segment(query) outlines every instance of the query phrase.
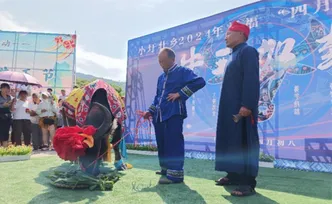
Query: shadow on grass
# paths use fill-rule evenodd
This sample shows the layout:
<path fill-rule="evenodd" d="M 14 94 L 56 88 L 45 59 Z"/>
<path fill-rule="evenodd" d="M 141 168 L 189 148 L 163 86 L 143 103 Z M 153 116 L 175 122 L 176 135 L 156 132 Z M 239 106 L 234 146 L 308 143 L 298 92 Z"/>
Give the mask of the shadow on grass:
<path fill-rule="evenodd" d="M 257 180 L 257 189 L 263 189 L 273 191 L 289 193 L 291 194 L 300 195 L 328 200 L 332 200 L 332 188 L 331 184 L 332 178 L 331 174 L 325 173 L 306 172 L 287 170 L 264 168 L 260 168 Z M 186 159 L 185 164 L 185 176 L 200 178 L 211 180 L 211 186 L 214 186 L 214 180 L 215 180 L 226 175 L 224 172 L 216 172 L 214 169 L 214 161 L 201 160 L 195 159 Z M 154 171 L 159 169 L 158 156 L 134 155 L 129 155 L 129 160 L 134 166 L 134 168 L 151 170 Z M 251 197 L 265 201 L 265 197 L 259 194 Z M 272 201 L 267 199 L 265 203 L 275 203 Z M 233 197 L 226 197 L 227 200 L 232 201 Z"/>
<path fill-rule="evenodd" d="M 163 201 L 165 203 L 184 203 L 186 200 L 186 203 L 197 203 L 201 204 L 206 203 L 203 197 L 196 191 L 189 188 L 185 183 L 180 183 L 182 184 L 163 185 L 159 185 L 151 187 L 147 187 L 142 189 L 137 190 L 136 192 L 150 192 L 157 193 Z"/>
<path fill-rule="evenodd" d="M 251 196 L 243 197 L 235 197 L 230 195 L 226 196 L 223 195 L 223 198 L 227 200 L 231 203 L 236 204 L 241 204 L 256 203 L 271 204 L 275 204 L 279 203 L 266 197 L 257 192 L 256 193 L 256 194 Z M 227 192 L 231 193 L 234 189 L 234 188 L 229 186 L 225 186 L 224 188 Z"/>
<path fill-rule="evenodd" d="M 40 194 L 32 199 L 29 203 L 30 204 L 48 203 L 49 200 L 52 200 L 53 203 L 59 203 L 68 202 L 70 203 L 86 201 L 86 203 L 93 203 L 99 199 L 99 198 L 105 194 L 101 191 L 91 191 L 88 189 L 68 189 L 58 188 L 50 184 L 50 180 L 46 177 L 54 171 L 68 171 L 69 169 L 74 170 L 79 167 L 76 165 L 71 165 L 68 161 L 57 167 L 51 168 L 45 171 L 40 172 L 37 178 L 35 178 L 35 182 L 39 184 L 43 185 L 47 187 L 42 194 Z M 106 167 L 102 167 L 100 172 L 106 172 L 112 170 Z"/>

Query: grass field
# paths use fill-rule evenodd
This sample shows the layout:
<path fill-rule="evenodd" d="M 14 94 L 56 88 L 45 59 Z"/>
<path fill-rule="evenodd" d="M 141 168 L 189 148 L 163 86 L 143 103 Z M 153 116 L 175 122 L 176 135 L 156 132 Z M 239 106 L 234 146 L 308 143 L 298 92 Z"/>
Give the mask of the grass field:
<path fill-rule="evenodd" d="M 168 203 L 186 203 L 190 204 L 199 203 L 213 203 L 255 204 L 286 203 L 293 204 L 297 203 L 304 204 L 309 204 L 313 203 L 322 204 L 332 204 L 332 174 L 316 173 L 260 168 L 257 190 L 258 194 L 254 196 L 246 198 L 231 197 L 229 193 L 234 187 L 226 188 L 214 185 L 214 180 L 225 174 L 214 171 L 214 165 L 213 161 L 198 160 L 187 159 L 185 165 L 185 184 L 166 185 L 164 186 L 157 185 L 159 177 L 155 174 L 155 170 L 158 170 L 158 161 L 156 156 L 129 155 L 129 162 L 134 165 L 134 169 L 128 170 L 122 178 L 116 183 L 113 191 L 107 192 L 83 190 L 74 190 L 58 189 L 50 186 L 46 177 L 50 171 L 60 166 L 68 166 L 70 162 L 64 162 L 56 156 L 52 156 L 37 158 L 33 158 L 27 161 L 4 163 L 0 163 L 0 190 L 1 194 L 0 199 L 0 203 L 16 203 L 20 204 L 27 203 L 45 204 L 62 203 L 131 203 L 147 203 L 151 204 Z"/>

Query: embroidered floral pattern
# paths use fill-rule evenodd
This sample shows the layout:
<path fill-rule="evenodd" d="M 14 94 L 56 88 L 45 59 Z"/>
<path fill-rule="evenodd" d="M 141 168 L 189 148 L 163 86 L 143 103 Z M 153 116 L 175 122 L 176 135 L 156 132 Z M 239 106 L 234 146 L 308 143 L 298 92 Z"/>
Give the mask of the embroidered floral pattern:
<path fill-rule="evenodd" d="M 172 170 L 168 169 L 167 172 L 167 176 L 175 178 L 183 178 L 184 176 L 184 171 L 182 170 Z"/>

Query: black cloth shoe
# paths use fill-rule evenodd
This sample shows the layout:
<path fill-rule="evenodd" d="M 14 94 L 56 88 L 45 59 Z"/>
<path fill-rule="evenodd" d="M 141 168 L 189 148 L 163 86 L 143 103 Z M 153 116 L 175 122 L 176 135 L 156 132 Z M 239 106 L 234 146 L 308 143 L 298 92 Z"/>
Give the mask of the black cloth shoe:
<path fill-rule="evenodd" d="M 166 175 L 166 170 L 160 170 L 162 171 L 157 171 L 156 174 L 159 175 Z"/>

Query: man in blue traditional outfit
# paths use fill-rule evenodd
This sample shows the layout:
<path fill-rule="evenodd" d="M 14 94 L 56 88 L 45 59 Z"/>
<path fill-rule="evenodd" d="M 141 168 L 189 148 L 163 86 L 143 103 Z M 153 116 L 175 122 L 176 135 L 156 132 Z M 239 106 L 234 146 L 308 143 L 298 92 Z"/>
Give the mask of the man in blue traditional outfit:
<path fill-rule="evenodd" d="M 175 55 L 174 51 L 168 48 L 163 48 L 159 54 L 159 62 L 164 72 L 158 77 L 157 90 L 154 100 L 148 111 L 144 113 L 144 118 L 147 119 L 152 117 L 155 130 L 158 150 L 158 154 L 161 171 L 155 173 L 162 175 L 159 181 L 159 184 L 164 184 L 181 183 L 184 179 L 184 173 L 183 169 L 184 163 L 184 147 L 183 124 L 184 119 L 187 117 L 186 100 L 196 92 L 204 87 L 206 83 L 202 77 L 198 77 L 192 70 L 175 64 Z"/>
<path fill-rule="evenodd" d="M 231 194 L 234 196 L 245 196 L 255 194 L 256 181 L 259 165 L 259 140 L 257 127 L 258 105 L 260 87 L 259 78 L 259 55 L 256 49 L 246 44 L 250 31 L 249 27 L 234 21 L 228 30 L 225 38 L 227 47 L 232 48 L 231 60 L 227 66 L 224 77 L 221 94 L 220 101 L 216 137 L 216 163 L 215 170 L 227 172 L 227 176 L 216 181 L 216 185 L 239 185 Z M 236 121 L 233 116 L 238 114 L 240 120 Z"/>

